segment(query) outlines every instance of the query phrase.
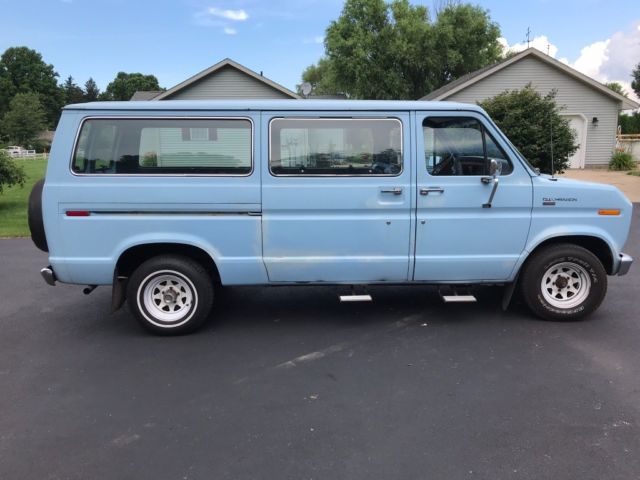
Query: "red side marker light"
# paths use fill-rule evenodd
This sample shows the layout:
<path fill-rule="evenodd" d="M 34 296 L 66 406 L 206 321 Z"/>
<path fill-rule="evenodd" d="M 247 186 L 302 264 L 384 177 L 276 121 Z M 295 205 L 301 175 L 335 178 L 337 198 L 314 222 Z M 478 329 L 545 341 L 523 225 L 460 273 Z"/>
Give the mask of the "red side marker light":
<path fill-rule="evenodd" d="M 69 210 L 71 211 L 66 211 L 66 216 L 71 217 L 86 217 L 90 216 L 90 212 L 88 211 L 83 211 Z"/>

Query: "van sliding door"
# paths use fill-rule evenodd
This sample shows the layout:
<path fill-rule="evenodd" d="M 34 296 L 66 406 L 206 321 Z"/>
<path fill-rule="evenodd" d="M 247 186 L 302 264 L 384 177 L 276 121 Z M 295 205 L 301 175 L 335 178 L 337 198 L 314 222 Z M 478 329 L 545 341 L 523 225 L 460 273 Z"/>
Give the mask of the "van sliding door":
<path fill-rule="evenodd" d="M 364 112 L 335 113 L 329 112 L 272 112 L 262 114 L 262 186 L 263 255 L 270 282 L 320 282 L 343 283 L 404 281 L 408 279 L 411 223 L 411 148 L 408 113 L 381 114 Z"/>

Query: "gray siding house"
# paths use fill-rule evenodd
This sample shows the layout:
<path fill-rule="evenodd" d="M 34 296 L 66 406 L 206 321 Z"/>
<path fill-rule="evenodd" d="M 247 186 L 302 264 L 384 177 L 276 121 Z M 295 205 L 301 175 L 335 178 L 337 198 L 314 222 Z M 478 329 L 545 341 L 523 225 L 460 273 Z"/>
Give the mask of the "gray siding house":
<path fill-rule="evenodd" d="M 556 102 L 564 108 L 562 114 L 568 118 L 577 135 L 580 148 L 570 159 L 570 168 L 582 168 L 607 166 L 615 146 L 619 110 L 640 108 L 639 104 L 611 90 L 602 84 L 532 47 L 510 58 L 499 63 L 469 74 L 446 85 L 424 97 L 422 100 L 442 100 L 471 103 L 479 102 L 508 90 L 521 89 L 529 83 L 543 95 L 554 89 L 557 90 Z"/>
<path fill-rule="evenodd" d="M 175 86 L 163 92 L 136 92 L 130 100 L 148 100 L 152 101 L 165 100 L 245 99 L 299 99 L 298 95 L 279 84 L 251 70 L 232 60 L 227 58 L 187 79 Z"/>

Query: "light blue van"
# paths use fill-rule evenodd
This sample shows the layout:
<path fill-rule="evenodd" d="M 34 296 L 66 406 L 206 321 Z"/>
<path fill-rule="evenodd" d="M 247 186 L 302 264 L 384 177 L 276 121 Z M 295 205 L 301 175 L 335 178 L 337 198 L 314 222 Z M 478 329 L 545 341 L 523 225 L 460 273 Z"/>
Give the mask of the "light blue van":
<path fill-rule="evenodd" d="M 88 285 L 87 292 L 99 285 L 113 285 L 113 309 L 127 300 L 134 315 L 147 329 L 160 334 L 187 333 L 202 324 L 209 315 L 220 285 L 401 284 L 439 284 L 446 300 L 473 300 L 468 288 L 475 284 L 505 284 L 505 308 L 517 284 L 532 312 L 545 319 L 572 320 L 593 312 L 604 299 L 608 275 L 627 274 L 633 259 L 621 252 L 630 228 L 632 205 L 615 187 L 542 176 L 531 167 L 479 106 L 442 102 L 348 101 L 182 101 L 89 103 L 65 107 L 56 132 L 45 181 L 35 186 L 30 199 L 30 224 L 35 244 L 49 253 L 50 265 L 41 271 L 46 281 Z"/>

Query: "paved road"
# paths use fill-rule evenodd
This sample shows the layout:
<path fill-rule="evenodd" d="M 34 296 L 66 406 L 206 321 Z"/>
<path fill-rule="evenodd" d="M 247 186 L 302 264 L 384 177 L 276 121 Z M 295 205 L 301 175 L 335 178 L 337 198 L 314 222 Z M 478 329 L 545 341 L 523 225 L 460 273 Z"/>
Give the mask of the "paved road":
<path fill-rule="evenodd" d="M 47 260 L 26 240 L 2 240 L 0 248 L 0 478 L 5 479 L 459 479 L 640 479 L 640 269 L 637 264 L 628 277 L 611 278 L 609 295 L 597 314 L 581 323 L 547 323 L 532 318 L 522 306 L 502 314 L 497 289 L 484 289 L 477 305 L 442 305 L 431 288 L 373 288 L 374 304 L 338 304 L 336 288 L 227 289 L 215 309 L 215 319 L 199 334 L 177 338 L 155 338 L 141 331 L 125 311 L 108 315 L 109 293 L 105 287 L 85 298 L 78 286 L 47 287 L 36 272 Z M 638 207 L 628 252 L 640 259 L 640 220 Z"/>

